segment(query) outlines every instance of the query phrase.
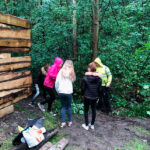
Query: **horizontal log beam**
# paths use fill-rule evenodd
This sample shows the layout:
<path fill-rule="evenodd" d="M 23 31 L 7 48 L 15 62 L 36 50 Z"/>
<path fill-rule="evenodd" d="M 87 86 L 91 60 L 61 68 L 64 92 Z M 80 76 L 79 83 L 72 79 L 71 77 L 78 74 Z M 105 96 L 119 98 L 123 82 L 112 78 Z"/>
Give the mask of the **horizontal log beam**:
<path fill-rule="evenodd" d="M 10 38 L 25 39 L 31 39 L 31 33 L 29 29 L 17 29 L 19 30 L 11 29 L 0 29 L 0 38 Z"/>
<path fill-rule="evenodd" d="M 32 45 L 31 40 L 19 39 L 0 39 L 0 47 L 31 47 Z"/>
<path fill-rule="evenodd" d="M 4 98 L 0 98 L 0 109 L 4 108 L 21 100 L 30 96 L 31 94 L 31 90 L 29 89 L 18 89 L 21 91 L 16 92 L 15 94 L 15 90 L 8 91 L 10 92 L 14 92 L 14 93 L 13 93 L 10 95 L 5 96 Z"/>
<path fill-rule="evenodd" d="M 0 59 L 0 72 L 9 71 L 22 68 L 30 67 L 31 65 L 31 57 L 30 56 L 26 56 L 24 57 L 12 57 L 10 58 Z"/>
<path fill-rule="evenodd" d="M 30 28 L 30 22 L 28 20 L 13 16 L 4 14 L 2 13 L 0 13 L 0 23 L 11 25 L 22 27 L 26 28 Z"/>
<path fill-rule="evenodd" d="M 10 53 L 3 53 L 1 54 L 0 55 L 0 59 L 8 58 L 12 56 L 11 55 Z"/>
<path fill-rule="evenodd" d="M 9 28 L 11 27 L 5 24 L 0 23 L 0 28 Z"/>
<path fill-rule="evenodd" d="M 19 72 L 7 72 L 0 74 L 0 83 L 3 82 L 9 81 L 17 79 L 31 75 L 31 71 L 21 71 Z"/>
<path fill-rule="evenodd" d="M 0 110 L 0 118 L 4 117 L 4 116 L 13 112 L 14 112 L 14 106 L 12 105 L 9 106 L 4 108 Z"/>
<path fill-rule="evenodd" d="M 13 89 L 25 88 L 33 86 L 32 85 L 32 76 L 30 75 L 22 78 L 17 79 L 4 82 L 1 82 L 0 85 L 0 91 L 7 91 Z"/>
<path fill-rule="evenodd" d="M 14 53 L 18 53 L 21 52 L 22 53 L 26 53 L 30 51 L 30 48 L 12 48 L 0 47 L 0 53 L 12 53 L 10 52 Z"/>

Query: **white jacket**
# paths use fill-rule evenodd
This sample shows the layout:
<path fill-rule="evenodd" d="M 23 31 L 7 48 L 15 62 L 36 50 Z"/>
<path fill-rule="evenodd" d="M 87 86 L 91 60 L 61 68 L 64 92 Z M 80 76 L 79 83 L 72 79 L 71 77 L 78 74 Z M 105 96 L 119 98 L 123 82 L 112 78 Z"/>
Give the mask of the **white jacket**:
<path fill-rule="evenodd" d="M 72 82 L 69 78 L 69 72 L 66 71 L 65 73 L 68 74 L 68 77 L 63 77 L 62 74 L 62 70 L 60 70 L 57 76 L 55 84 L 55 88 L 57 92 L 57 93 L 68 94 L 72 94 L 73 92 L 73 86 Z"/>

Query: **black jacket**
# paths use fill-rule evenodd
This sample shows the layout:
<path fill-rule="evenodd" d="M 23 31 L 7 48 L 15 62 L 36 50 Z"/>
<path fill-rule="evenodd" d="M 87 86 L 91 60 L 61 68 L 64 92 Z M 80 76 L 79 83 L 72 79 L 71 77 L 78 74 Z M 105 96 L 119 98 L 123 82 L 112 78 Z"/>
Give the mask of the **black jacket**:
<path fill-rule="evenodd" d="M 98 99 L 100 95 L 101 87 L 101 78 L 100 78 L 96 76 L 84 76 L 83 79 L 81 86 L 82 95 L 87 98 L 93 100 Z"/>

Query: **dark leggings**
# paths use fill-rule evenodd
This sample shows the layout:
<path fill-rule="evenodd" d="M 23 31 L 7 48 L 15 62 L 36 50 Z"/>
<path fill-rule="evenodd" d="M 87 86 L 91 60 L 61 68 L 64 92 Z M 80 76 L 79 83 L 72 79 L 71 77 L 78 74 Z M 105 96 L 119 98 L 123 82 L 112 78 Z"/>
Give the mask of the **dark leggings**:
<path fill-rule="evenodd" d="M 107 113 L 112 112 L 111 107 L 110 101 L 109 98 L 109 88 L 102 86 L 102 89 L 100 95 L 100 100 L 98 104 L 98 108 L 101 109 L 101 110 L 106 112 Z"/>
<path fill-rule="evenodd" d="M 88 119 L 88 115 L 89 107 L 91 104 L 92 114 L 92 118 L 91 125 L 95 125 L 94 124 L 96 117 L 96 100 L 92 100 L 85 98 L 84 101 L 84 111 L 85 123 L 88 127 L 89 122 Z"/>
<path fill-rule="evenodd" d="M 45 85 L 45 89 L 46 91 L 50 96 L 51 97 L 47 98 L 40 103 L 43 105 L 46 103 L 48 103 L 48 111 L 51 111 L 52 106 L 52 102 L 53 103 L 55 99 L 55 95 L 54 90 L 53 88 L 47 87 Z"/>

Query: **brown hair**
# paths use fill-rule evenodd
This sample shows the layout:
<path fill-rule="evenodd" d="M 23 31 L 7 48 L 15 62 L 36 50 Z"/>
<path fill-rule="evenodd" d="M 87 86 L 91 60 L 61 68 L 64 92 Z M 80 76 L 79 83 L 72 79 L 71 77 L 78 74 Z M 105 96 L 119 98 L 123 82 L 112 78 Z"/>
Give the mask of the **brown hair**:
<path fill-rule="evenodd" d="M 49 66 L 47 63 L 44 67 L 44 69 L 47 73 L 48 72 Z"/>
<path fill-rule="evenodd" d="M 94 62 L 93 62 L 89 64 L 88 67 L 89 69 L 90 67 L 91 72 L 96 72 L 96 66 Z"/>

